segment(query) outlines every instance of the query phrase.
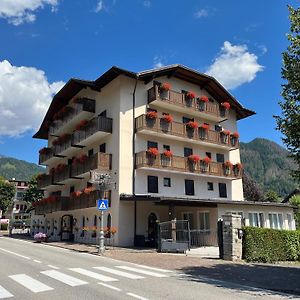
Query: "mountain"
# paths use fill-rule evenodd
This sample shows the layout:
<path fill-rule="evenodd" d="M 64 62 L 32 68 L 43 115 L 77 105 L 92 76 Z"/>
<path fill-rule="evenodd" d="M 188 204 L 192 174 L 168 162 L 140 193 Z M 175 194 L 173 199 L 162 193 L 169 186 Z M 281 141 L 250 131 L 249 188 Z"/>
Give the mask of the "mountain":
<path fill-rule="evenodd" d="M 289 153 L 286 149 L 272 141 L 261 138 L 257 138 L 248 143 L 240 143 L 241 159 L 244 166 L 245 173 L 252 179 L 256 181 L 260 185 L 261 185 L 264 191 L 271 189 L 277 192 L 281 196 L 285 196 L 297 187 L 297 185 L 293 180 L 289 174 L 290 170 L 295 169 L 296 165 L 292 159 L 288 157 Z"/>
<path fill-rule="evenodd" d="M 45 170 L 44 168 L 32 163 L 27 162 L 23 160 L 20 160 L 13 158 L 0 155 L 0 176 L 2 176 L 7 179 L 15 178 L 17 180 L 30 180 L 33 175 L 44 172 Z"/>

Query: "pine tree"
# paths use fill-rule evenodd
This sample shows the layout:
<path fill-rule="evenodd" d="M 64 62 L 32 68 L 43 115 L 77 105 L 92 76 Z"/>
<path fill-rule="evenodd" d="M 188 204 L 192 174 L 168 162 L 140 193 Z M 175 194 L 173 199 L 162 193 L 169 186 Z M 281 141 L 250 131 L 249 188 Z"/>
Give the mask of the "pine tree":
<path fill-rule="evenodd" d="M 291 23 L 290 30 L 291 31 L 287 36 L 288 40 L 290 43 L 287 49 L 283 54 L 283 65 L 281 74 L 285 82 L 282 86 L 282 90 L 281 95 L 283 99 L 279 103 L 282 110 L 282 116 L 275 116 L 277 123 L 277 129 L 281 131 L 284 136 L 282 140 L 287 147 L 297 165 L 297 169 L 292 173 L 296 180 L 300 182 L 300 34 L 299 36 L 300 28 L 300 8 L 295 9 L 289 5 L 288 7 L 290 14 L 289 18 Z"/>

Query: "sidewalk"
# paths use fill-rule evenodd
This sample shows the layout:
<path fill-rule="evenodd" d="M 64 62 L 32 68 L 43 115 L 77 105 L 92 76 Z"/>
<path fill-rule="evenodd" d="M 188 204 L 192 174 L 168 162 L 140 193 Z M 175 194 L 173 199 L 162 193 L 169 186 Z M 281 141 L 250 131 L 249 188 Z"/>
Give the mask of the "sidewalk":
<path fill-rule="evenodd" d="M 222 285 L 222 282 L 227 282 L 238 285 L 240 289 L 244 289 L 249 290 L 249 287 L 265 289 L 280 292 L 288 293 L 300 296 L 300 286 L 299 282 L 300 276 L 300 264 L 295 263 L 275 264 L 251 264 L 243 262 L 238 263 L 225 261 L 218 259 L 210 259 L 193 256 L 187 256 L 184 254 L 175 254 L 157 253 L 155 249 L 146 249 L 113 247 L 109 247 L 105 252 L 105 256 L 114 259 L 128 262 L 177 271 L 185 275 L 188 280 L 199 282 L 205 282 L 211 284 Z M 95 245 L 91 245 L 63 242 L 47 242 L 46 245 L 69 249 L 75 251 L 89 253 L 93 255 L 98 255 L 98 250 Z M 17 235 L 12 238 L 25 238 L 30 241 L 35 242 L 30 236 L 19 237 Z"/>

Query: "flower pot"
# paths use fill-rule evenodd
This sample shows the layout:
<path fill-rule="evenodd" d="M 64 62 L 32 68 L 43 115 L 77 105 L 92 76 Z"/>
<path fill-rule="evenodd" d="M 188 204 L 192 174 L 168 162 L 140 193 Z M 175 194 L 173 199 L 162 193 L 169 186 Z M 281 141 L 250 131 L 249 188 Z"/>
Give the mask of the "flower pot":
<path fill-rule="evenodd" d="M 200 165 L 200 171 L 203 172 L 208 172 L 209 166 L 207 163 L 203 162 L 201 162 Z"/>
<path fill-rule="evenodd" d="M 171 131 L 170 130 L 170 123 L 163 120 L 161 120 L 161 130 L 165 132 Z"/>
<path fill-rule="evenodd" d="M 225 134 L 221 132 L 220 134 L 220 138 L 222 143 L 227 144 L 228 142 L 228 135 Z"/>
<path fill-rule="evenodd" d="M 189 138 L 193 138 L 194 136 L 194 129 L 192 128 L 187 127 L 186 130 L 187 135 Z"/>
<path fill-rule="evenodd" d="M 231 137 L 231 144 L 232 146 L 236 146 L 238 139 L 236 137 L 232 136 Z"/>
<path fill-rule="evenodd" d="M 200 111 L 204 111 L 205 110 L 205 106 L 206 106 L 205 102 L 201 101 L 198 101 L 198 108 Z"/>
<path fill-rule="evenodd" d="M 188 160 L 187 165 L 190 172 L 194 172 L 196 169 L 196 162 L 194 161 Z"/>
<path fill-rule="evenodd" d="M 185 99 L 185 103 L 187 107 L 192 107 L 193 101 L 193 99 L 186 97 Z"/>
<path fill-rule="evenodd" d="M 202 139 L 206 139 L 207 137 L 207 130 L 206 130 L 203 128 L 199 128 L 199 138 Z"/>
<path fill-rule="evenodd" d="M 154 127 L 155 123 L 156 123 L 156 119 L 146 118 L 146 123 L 147 127 L 151 127 L 150 128 Z"/>
<path fill-rule="evenodd" d="M 159 92 L 160 95 L 159 95 L 162 100 L 168 100 L 169 98 L 169 91 L 164 89 L 160 89 Z"/>
<path fill-rule="evenodd" d="M 221 106 L 220 109 L 220 116 L 222 117 L 226 117 L 226 114 L 227 110 L 225 108 Z"/>
<path fill-rule="evenodd" d="M 229 174 L 230 176 L 230 168 L 228 167 L 224 167 L 224 175 L 228 176 Z"/>

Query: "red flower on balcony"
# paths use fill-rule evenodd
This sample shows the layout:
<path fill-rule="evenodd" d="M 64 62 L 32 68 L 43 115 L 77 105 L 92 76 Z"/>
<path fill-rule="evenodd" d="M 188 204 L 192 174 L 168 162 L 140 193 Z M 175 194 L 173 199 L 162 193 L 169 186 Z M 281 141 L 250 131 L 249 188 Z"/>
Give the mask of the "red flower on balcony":
<path fill-rule="evenodd" d="M 155 111 L 148 111 L 146 114 L 146 118 L 149 119 L 153 120 L 157 118 L 157 112 Z"/>
<path fill-rule="evenodd" d="M 204 123 L 199 127 L 205 130 L 209 130 L 209 124 L 206 124 Z"/>
<path fill-rule="evenodd" d="M 220 132 L 225 135 L 230 135 L 230 131 L 225 129 Z"/>
<path fill-rule="evenodd" d="M 71 193 L 71 196 L 74 197 L 79 197 L 82 193 L 82 191 L 78 191 L 80 190 L 76 191 L 75 191 Z"/>
<path fill-rule="evenodd" d="M 243 165 L 240 163 L 238 163 L 233 166 L 238 170 L 239 170 L 243 169 Z"/>
<path fill-rule="evenodd" d="M 230 135 L 235 138 L 239 138 L 239 133 L 237 132 L 235 132 Z"/>
<path fill-rule="evenodd" d="M 173 117 L 172 116 L 168 114 L 164 114 L 161 119 L 166 122 L 169 123 L 173 122 Z"/>
<path fill-rule="evenodd" d="M 186 123 L 186 127 L 192 129 L 198 128 L 199 124 L 197 122 L 193 121 L 190 121 Z"/>
<path fill-rule="evenodd" d="M 221 105 L 224 109 L 229 110 L 230 108 L 231 107 L 229 102 L 222 102 Z"/>
<path fill-rule="evenodd" d="M 58 164 L 55 169 L 55 171 L 60 172 L 61 172 L 68 166 L 65 164 Z"/>
<path fill-rule="evenodd" d="M 210 100 L 209 99 L 207 96 L 200 96 L 199 100 L 206 103 Z"/>
<path fill-rule="evenodd" d="M 147 151 L 147 154 L 152 157 L 157 157 L 159 154 L 159 152 L 157 148 L 151 147 L 153 148 L 149 148 Z"/>
<path fill-rule="evenodd" d="M 212 159 L 210 157 L 207 156 L 201 160 L 206 164 L 207 164 L 211 163 Z"/>
<path fill-rule="evenodd" d="M 170 150 L 165 150 L 163 153 L 164 156 L 169 158 L 173 156 L 173 152 Z"/>
<path fill-rule="evenodd" d="M 83 191 L 84 194 L 89 194 L 93 191 L 95 190 L 91 187 L 86 187 Z"/>
<path fill-rule="evenodd" d="M 200 157 L 201 156 L 192 154 L 188 156 L 188 160 L 191 162 L 195 163 L 200 161 Z"/>
<path fill-rule="evenodd" d="M 224 166 L 225 168 L 232 169 L 233 165 L 229 160 L 224 162 Z"/>
<path fill-rule="evenodd" d="M 81 130 L 87 126 L 89 122 L 87 121 L 89 120 L 84 120 L 80 121 L 76 126 L 75 129 L 77 130 Z"/>
<path fill-rule="evenodd" d="M 186 96 L 189 100 L 190 98 L 190 100 L 195 98 L 196 96 L 197 95 L 193 92 L 191 91 L 187 93 Z"/>
<path fill-rule="evenodd" d="M 171 88 L 171 84 L 167 82 L 163 83 L 162 83 L 160 87 L 161 90 L 164 90 L 169 91 Z"/>
<path fill-rule="evenodd" d="M 46 154 L 48 152 L 48 148 L 45 147 L 39 150 L 39 154 Z"/>

